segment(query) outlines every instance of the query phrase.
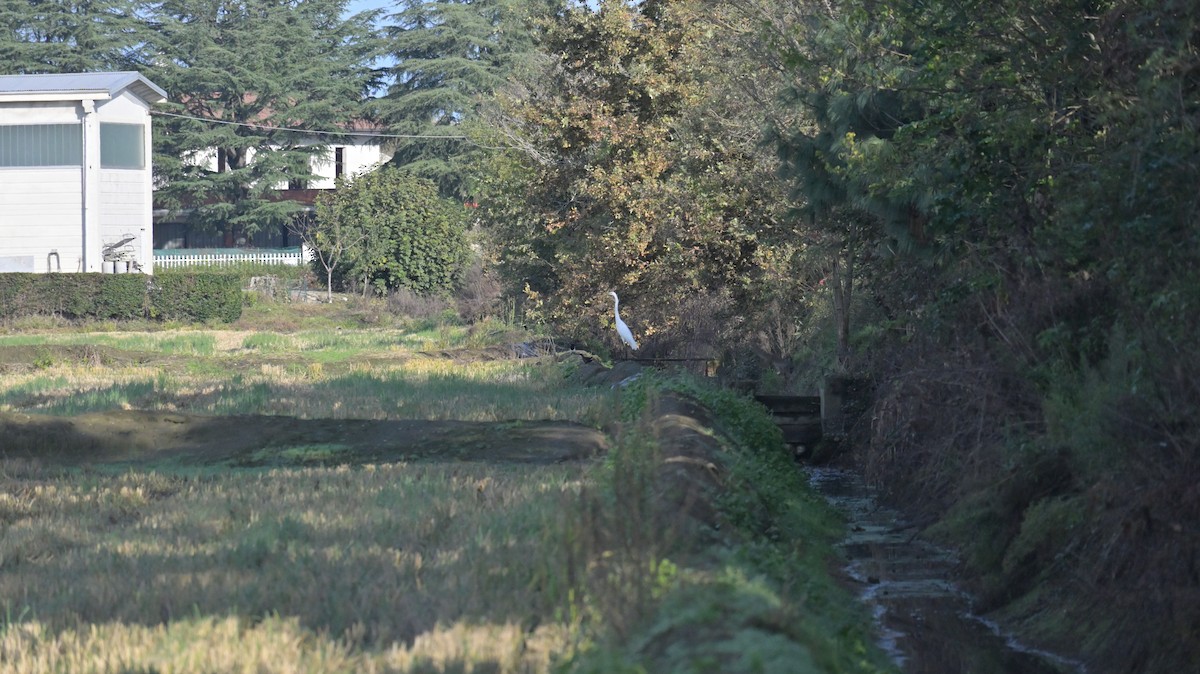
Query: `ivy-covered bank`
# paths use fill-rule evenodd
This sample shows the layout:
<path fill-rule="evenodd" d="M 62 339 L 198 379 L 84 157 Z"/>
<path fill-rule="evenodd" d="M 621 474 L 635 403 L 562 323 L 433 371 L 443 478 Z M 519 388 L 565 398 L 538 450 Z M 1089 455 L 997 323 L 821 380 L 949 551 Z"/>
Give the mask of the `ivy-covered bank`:
<path fill-rule="evenodd" d="M 619 393 L 623 416 L 597 492 L 586 495 L 595 505 L 584 510 L 598 514 L 589 529 L 597 532 L 597 544 L 610 544 L 609 566 L 594 576 L 581 603 L 604 625 L 592 645 L 581 650 L 568 666 L 571 672 L 691 672 L 695 671 L 804 673 L 892 671 L 890 662 L 873 643 L 871 616 L 830 574 L 838 556 L 832 547 L 844 531 L 842 522 L 821 497 L 812 492 L 783 445 L 779 431 L 764 408 L 741 395 L 689 378 L 664 378 L 646 373 Z"/>

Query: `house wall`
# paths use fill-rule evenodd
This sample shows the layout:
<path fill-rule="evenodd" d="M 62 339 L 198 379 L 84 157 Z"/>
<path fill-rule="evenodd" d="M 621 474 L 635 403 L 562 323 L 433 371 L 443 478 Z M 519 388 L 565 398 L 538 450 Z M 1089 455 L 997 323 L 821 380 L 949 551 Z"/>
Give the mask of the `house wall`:
<path fill-rule="evenodd" d="M 96 108 L 103 121 L 110 122 L 141 123 L 148 121 L 147 106 L 141 99 L 127 91 L 123 91 L 114 97 L 108 100 L 96 102 Z"/>
<path fill-rule="evenodd" d="M 368 172 L 377 168 L 388 160 L 378 142 L 369 142 L 365 141 L 347 145 L 331 145 L 323 155 L 311 159 L 312 171 L 321 178 L 309 182 L 309 187 L 316 189 L 331 189 L 335 187 L 335 147 L 344 147 L 343 153 L 345 177 L 350 178 Z"/>
<path fill-rule="evenodd" d="M 144 257 L 141 253 L 141 243 L 151 230 L 145 221 L 145 214 L 149 205 L 150 196 L 145 188 L 144 171 L 112 169 L 101 169 L 100 174 L 100 211 L 99 216 L 100 234 L 102 245 L 114 244 L 128 237 L 135 239 L 121 247 L 136 253 L 140 264 Z"/>
<path fill-rule="evenodd" d="M 152 217 L 152 184 L 150 130 L 151 121 L 146 104 L 127 90 L 117 96 L 96 106 L 101 123 L 141 124 L 144 128 L 143 145 L 145 169 L 99 169 L 99 218 L 101 245 L 115 244 L 128 237 L 135 238 L 121 249 L 132 251 L 146 272 L 150 272 L 153 244 Z"/>
<path fill-rule="evenodd" d="M 77 123 L 82 121 L 82 112 L 78 104 L 71 101 L 57 102 L 44 102 L 0 103 L 0 124 L 50 124 Z"/>
<path fill-rule="evenodd" d="M 310 169 L 317 177 L 307 182 L 307 189 L 331 189 L 335 187 L 335 160 L 336 148 L 343 148 L 344 177 L 351 177 L 365 173 L 379 167 L 389 159 L 384 153 L 380 142 L 361 139 L 348 144 L 330 144 L 325 152 L 310 159 Z M 208 149 L 195 153 L 189 161 L 215 172 L 218 167 L 215 149 Z M 286 180 L 272 186 L 273 189 L 281 190 L 289 188 Z M 252 147 L 247 151 L 246 162 L 252 162 L 256 151 Z"/>
<path fill-rule="evenodd" d="M 68 272 L 81 271 L 83 262 L 81 167 L 0 167 L 0 271 L 44 272 L 52 268 Z M 0 124 L 56 124 L 81 122 L 81 109 L 73 102 L 0 103 Z"/>
<path fill-rule="evenodd" d="M 0 270 L 42 272 L 60 269 L 65 272 L 82 271 L 83 257 L 81 168 L 40 168 L 0 169 Z M 51 252 L 57 252 L 57 265 L 47 261 Z M 22 258 L 19 263 L 12 258 Z"/>
<path fill-rule="evenodd" d="M 0 167 L 0 271 L 64 272 L 99 271 L 98 258 L 85 266 L 84 213 L 85 168 L 81 167 Z M 147 104 L 126 91 L 110 100 L 95 102 L 96 116 L 99 122 L 135 123 L 144 125 L 145 170 L 99 169 L 99 151 L 85 148 L 85 163 L 95 160 L 91 173 L 97 180 L 94 222 L 98 223 L 100 245 L 113 243 L 132 234 L 136 239 L 128 245 L 146 271 L 150 270 L 152 251 L 152 194 L 150 150 L 150 120 Z M 77 101 L 0 104 L 0 125 L 27 124 L 80 123 L 84 120 L 83 108 Z"/>

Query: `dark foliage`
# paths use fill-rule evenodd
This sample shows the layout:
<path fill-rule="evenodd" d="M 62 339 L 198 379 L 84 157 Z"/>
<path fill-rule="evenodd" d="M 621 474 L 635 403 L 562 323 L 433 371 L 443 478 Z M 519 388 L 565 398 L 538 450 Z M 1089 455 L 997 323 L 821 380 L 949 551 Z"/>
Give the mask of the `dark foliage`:
<path fill-rule="evenodd" d="M 852 0 L 814 9 L 786 57 L 795 75 L 792 100 L 811 112 L 812 126 L 776 126 L 775 135 L 787 176 L 818 227 L 843 236 L 846 211 L 880 226 L 866 230 L 860 280 L 886 319 L 870 328 L 876 337 L 854 365 L 878 379 L 881 394 L 862 436 L 868 445 L 863 459 L 894 491 L 945 520 L 972 551 L 973 569 L 995 606 L 1022 606 L 1031 622 L 1047 604 L 1033 592 L 1060 592 L 1065 624 L 1041 632 L 1071 649 L 1083 644 L 1099 671 L 1185 671 L 1200 660 L 1196 625 L 1199 539 L 1188 523 L 1200 519 L 1200 395 L 1196 333 L 1200 325 L 1200 133 L 1200 14 L 1195 3 L 1171 0 L 866 3 Z"/>
<path fill-rule="evenodd" d="M 226 323 L 233 322 L 241 316 L 243 302 L 240 279 L 235 275 L 210 272 L 199 272 L 188 274 L 172 274 L 154 278 L 149 291 L 151 317 L 163 320 L 197 321 L 202 322 L 216 319 Z"/>
<path fill-rule="evenodd" d="M 230 323 L 241 316 L 242 298 L 240 279 L 234 275 L 204 272 L 192 272 L 150 277 L 140 274 L 32 274 L 18 273 L 0 274 L 0 319 L 49 314 L 75 320 L 127 320 L 147 318 L 202 322 L 215 319 Z"/>

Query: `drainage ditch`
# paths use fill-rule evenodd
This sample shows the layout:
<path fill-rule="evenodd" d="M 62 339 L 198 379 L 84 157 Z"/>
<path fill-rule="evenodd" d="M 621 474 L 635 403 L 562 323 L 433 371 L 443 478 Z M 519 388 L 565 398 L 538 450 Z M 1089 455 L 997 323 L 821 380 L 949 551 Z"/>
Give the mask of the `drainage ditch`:
<path fill-rule="evenodd" d="M 951 581 L 957 561 L 953 553 L 916 537 L 917 529 L 906 522 L 900 512 L 882 506 L 859 475 L 846 469 L 808 468 L 810 484 L 846 517 L 851 531 L 841 544 L 847 560 L 846 573 L 861 587 L 860 599 L 871 608 L 878 626 L 880 644 L 906 674 L 1086 674 L 1082 664 L 1024 644 L 972 610 L 972 597 Z"/>

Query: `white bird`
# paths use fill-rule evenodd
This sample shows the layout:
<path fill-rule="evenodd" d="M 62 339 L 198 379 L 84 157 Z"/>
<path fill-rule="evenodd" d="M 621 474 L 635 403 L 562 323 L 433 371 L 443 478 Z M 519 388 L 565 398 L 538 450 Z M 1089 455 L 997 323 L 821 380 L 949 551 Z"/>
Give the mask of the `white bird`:
<path fill-rule="evenodd" d="M 622 340 L 633 350 L 638 350 L 638 344 L 629 328 L 619 315 L 619 298 L 615 292 L 611 291 L 610 292 L 614 299 L 614 314 L 617 332 Z"/>

